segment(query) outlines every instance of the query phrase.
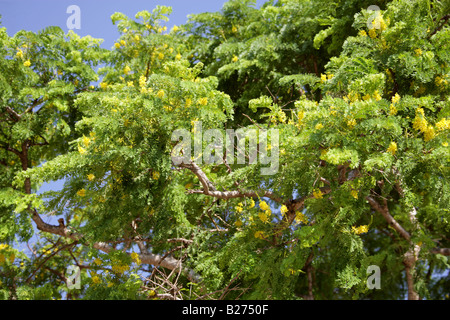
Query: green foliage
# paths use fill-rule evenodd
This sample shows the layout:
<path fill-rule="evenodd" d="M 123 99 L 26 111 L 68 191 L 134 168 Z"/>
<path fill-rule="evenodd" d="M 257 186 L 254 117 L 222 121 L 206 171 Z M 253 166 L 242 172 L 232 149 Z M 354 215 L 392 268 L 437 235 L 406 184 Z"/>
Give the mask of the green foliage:
<path fill-rule="evenodd" d="M 404 299 L 405 295 L 442 300 L 448 291 L 448 260 L 438 248 L 449 248 L 449 146 L 450 113 L 448 1 L 269 1 L 257 9 L 254 1 L 229 0 L 219 12 L 191 15 L 186 24 L 169 30 L 164 27 L 172 8 L 159 6 L 152 11 L 140 11 L 132 18 L 116 12 L 110 18 L 121 34 L 112 50 L 100 49 L 100 40 L 49 27 L 37 33 L 22 31 L 11 38 L 0 28 L 0 227 L 0 298 L 5 299 L 242 299 Z M 261 175 L 262 164 L 233 163 L 175 166 L 170 157 L 176 144 L 171 135 L 177 129 L 185 129 L 193 140 L 197 133 L 194 123 L 202 122 L 202 129 L 242 129 L 244 133 L 278 129 L 280 144 L 268 143 L 267 150 L 279 150 L 279 170 L 273 175 Z M 81 289 L 68 289 L 64 275 L 69 265 L 81 267 Z M 375 265 L 381 269 L 381 290 L 367 288 L 367 267 Z M 23 243 L 31 238 L 36 228 L 38 238 L 29 255 L 13 247 L 14 241 Z M 64 179 L 63 190 L 36 194 L 42 183 Z M 374 4 L 382 8 L 378 13 L 366 9 Z M 414 285 L 407 281 L 406 273 L 413 272 Z M 406 259 L 416 249 L 414 262 Z"/>

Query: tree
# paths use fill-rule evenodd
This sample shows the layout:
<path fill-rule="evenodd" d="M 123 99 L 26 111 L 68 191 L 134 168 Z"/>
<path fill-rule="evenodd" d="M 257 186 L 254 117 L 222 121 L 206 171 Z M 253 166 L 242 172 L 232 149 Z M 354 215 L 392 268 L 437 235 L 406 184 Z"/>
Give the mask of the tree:
<path fill-rule="evenodd" d="M 230 0 L 220 12 L 192 15 L 187 24 L 168 30 L 163 26 L 172 9 L 158 5 L 152 12 L 141 11 L 132 19 L 118 12 L 111 17 L 121 35 L 111 50 L 100 49 L 98 40 L 51 28 L 39 33 L 22 32 L 10 38 L 2 29 L 1 154 L 2 163 L 0 272 L 4 289 L 0 291 L 5 299 L 69 298 L 98 299 L 405 299 L 443 299 L 448 291 L 449 220 L 448 133 L 450 126 L 448 1 L 385 1 L 374 4 L 354 1 L 269 1 L 257 10 L 252 1 Z M 16 239 L 25 243 L 32 235 L 32 224 L 38 228 L 40 238 L 29 257 L 10 245 Z M 68 288 L 66 269 L 71 264 L 81 269 L 81 288 Z M 66 179 L 62 191 L 35 194 L 41 182 Z M 369 283 L 375 276 L 381 287 L 375 290 Z M 59 224 L 48 222 L 42 216 L 53 216 Z"/>

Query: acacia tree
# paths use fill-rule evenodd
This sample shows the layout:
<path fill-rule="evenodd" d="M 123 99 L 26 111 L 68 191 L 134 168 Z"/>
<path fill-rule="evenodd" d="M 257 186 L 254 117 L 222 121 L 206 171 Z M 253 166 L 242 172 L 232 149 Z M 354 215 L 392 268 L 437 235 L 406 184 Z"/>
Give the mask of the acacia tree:
<path fill-rule="evenodd" d="M 450 126 L 448 1 L 405 1 L 379 2 L 380 11 L 366 10 L 371 3 L 307 1 L 270 1 L 257 10 L 251 1 L 228 1 L 220 12 L 192 15 L 187 24 L 167 31 L 164 24 L 172 9 L 159 6 L 151 12 L 141 11 L 132 19 L 118 12 L 111 17 L 121 34 L 111 51 L 99 49 L 99 40 L 63 34 L 58 28 L 49 28 L 38 34 L 23 32 L 9 38 L 2 29 L 1 156 L 2 160 L 0 272 L 3 298 L 60 298 L 66 291 L 68 298 L 103 299 L 301 299 L 396 299 L 443 298 L 450 285 L 448 278 L 449 233 L 448 132 Z M 248 137 L 248 145 L 237 145 L 226 153 L 212 152 L 208 139 L 195 143 L 200 130 L 215 129 L 223 133 L 237 128 Z M 174 161 L 173 151 L 179 144 L 172 134 L 181 128 L 202 152 L 190 154 L 183 148 L 183 162 Z M 40 237 L 28 256 L 9 245 L 16 239 L 26 243 L 35 225 Z M 81 267 L 81 289 L 66 287 L 68 265 Z M 267 162 L 250 163 L 251 158 L 269 154 L 279 157 L 277 170 L 263 175 Z M 35 194 L 41 182 L 66 179 L 62 191 Z M 371 289 L 367 284 L 369 266 L 380 268 L 381 289 Z M 279 141 L 260 138 L 272 130 L 277 130 Z M 256 132 L 260 148 L 252 155 L 251 140 Z M 245 164 L 233 161 L 234 151 L 246 159 Z M 224 156 L 213 163 L 207 161 L 209 154 Z M 58 223 L 49 222 L 43 216 L 53 217 Z"/>

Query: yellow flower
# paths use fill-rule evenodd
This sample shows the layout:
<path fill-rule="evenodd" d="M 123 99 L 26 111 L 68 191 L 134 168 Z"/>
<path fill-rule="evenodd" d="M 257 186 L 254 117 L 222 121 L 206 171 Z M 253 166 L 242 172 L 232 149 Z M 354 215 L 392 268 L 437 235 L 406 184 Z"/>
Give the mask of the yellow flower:
<path fill-rule="evenodd" d="M 313 194 L 314 198 L 318 199 L 322 199 L 323 198 L 323 194 L 320 189 L 315 189 L 313 192 Z"/>
<path fill-rule="evenodd" d="M 296 211 L 296 214 L 295 219 L 296 223 L 302 223 L 306 224 L 308 223 L 308 219 L 302 212 Z"/>
<path fill-rule="evenodd" d="M 152 297 L 156 295 L 156 292 L 154 290 L 150 290 L 148 294 L 150 298 L 151 297 Z"/>
<path fill-rule="evenodd" d="M 419 48 L 415 50 L 416 57 L 417 56 L 423 55 L 422 54 L 422 50 Z"/>
<path fill-rule="evenodd" d="M 392 103 L 396 103 L 400 101 L 401 97 L 400 96 L 397 92 L 392 98 L 391 101 L 392 99 Z"/>
<path fill-rule="evenodd" d="M 134 87 L 133 81 L 128 81 L 127 84 L 128 87 Z"/>
<path fill-rule="evenodd" d="M 83 135 L 82 141 L 85 146 L 88 147 L 90 143 L 90 139 L 88 137 L 84 136 Z"/>
<path fill-rule="evenodd" d="M 106 84 L 108 83 L 102 82 L 101 81 L 100 86 L 102 89 L 106 89 L 108 85 Z"/>
<path fill-rule="evenodd" d="M 177 32 L 179 29 L 180 28 L 176 25 L 175 24 L 172 28 L 172 32 Z"/>
<path fill-rule="evenodd" d="M 237 62 L 239 59 L 236 55 L 233 55 L 232 62 Z"/>
<path fill-rule="evenodd" d="M 237 220 L 234 224 L 235 224 L 235 226 L 239 228 L 239 226 L 240 228 L 243 224 L 241 220 Z"/>
<path fill-rule="evenodd" d="M 392 104 L 390 106 L 390 110 L 389 114 L 392 115 L 396 115 L 398 111 L 397 111 L 396 107 Z"/>
<path fill-rule="evenodd" d="M 232 32 L 235 33 L 238 31 L 237 27 L 233 26 L 232 28 Z"/>
<path fill-rule="evenodd" d="M 249 207 L 250 209 L 254 207 L 255 205 L 255 201 L 252 199 L 250 199 L 250 203 Z"/>
<path fill-rule="evenodd" d="M 236 206 L 235 208 L 236 212 L 241 213 L 243 210 L 244 209 L 240 206 Z"/>
<path fill-rule="evenodd" d="M 365 30 L 360 30 L 359 33 L 360 36 L 367 36 L 367 34 Z"/>
<path fill-rule="evenodd" d="M 19 49 L 16 54 L 16 57 L 22 59 L 23 57 L 23 51 L 20 49 Z"/>
<path fill-rule="evenodd" d="M 382 98 L 377 89 L 374 93 L 374 97 L 376 101 L 380 101 Z"/>
<path fill-rule="evenodd" d="M 152 178 L 155 180 L 158 180 L 160 176 L 160 173 L 158 171 L 154 171 L 152 174 Z"/>
<path fill-rule="evenodd" d="M 131 253 L 131 258 L 138 264 L 142 263 L 141 262 L 140 258 L 138 253 L 134 252 Z"/>
<path fill-rule="evenodd" d="M 31 64 L 30 60 L 28 60 L 23 63 L 23 64 L 25 67 L 29 67 Z"/>
<path fill-rule="evenodd" d="M 158 52 L 158 59 L 160 60 L 164 59 L 164 54 L 160 52 L 159 54 Z"/>
<path fill-rule="evenodd" d="M 355 119 L 351 119 L 347 121 L 347 125 L 351 128 L 352 128 L 356 125 L 356 121 Z"/>
<path fill-rule="evenodd" d="M 119 49 L 121 47 L 120 43 L 115 42 L 117 43 L 114 44 L 115 48 Z"/>
<path fill-rule="evenodd" d="M 350 191 L 352 192 L 351 193 L 352 197 L 355 197 L 353 198 L 358 199 L 358 191 L 354 189 Z"/>
<path fill-rule="evenodd" d="M 135 35 L 134 38 L 135 41 L 140 41 L 140 36 L 139 35 Z"/>
<path fill-rule="evenodd" d="M 449 130 L 450 128 L 450 119 L 443 118 L 438 122 L 436 124 L 436 128 L 439 130 L 437 131 Z"/>
<path fill-rule="evenodd" d="M 139 85 L 140 87 L 144 87 L 146 84 L 147 78 L 143 75 L 141 75 L 139 79 Z"/>
<path fill-rule="evenodd" d="M 368 231 L 368 226 L 366 225 L 361 225 L 363 226 L 356 227 L 352 226 L 352 232 L 356 234 L 367 233 Z"/>
<path fill-rule="evenodd" d="M 82 155 L 86 154 L 87 152 L 88 151 L 84 148 L 80 146 L 78 146 L 78 152 Z"/>
<path fill-rule="evenodd" d="M 323 82 L 327 81 L 327 76 L 325 74 L 321 74 L 321 82 Z"/>
<path fill-rule="evenodd" d="M 375 28 L 373 28 L 369 30 L 369 37 L 373 39 L 377 37 L 377 34 Z"/>
<path fill-rule="evenodd" d="M 86 194 L 86 190 L 84 189 L 80 189 L 82 190 L 77 191 L 77 195 L 81 197 L 84 197 Z"/>
<path fill-rule="evenodd" d="M 180 53 L 179 53 L 175 56 L 176 60 L 181 60 L 182 57 Z"/>
<path fill-rule="evenodd" d="M 92 174 L 88 174 L 87 177 L 89 181 L 91 181 L 95 179 L 95 175 L 91 173 Z"/>
<path fill-rule="evenodd" d="M 447 147 L 448 146 L 448 142 L 444 142 L 443 141 L 442 146 Z"/>
<path fill-rule="evenodd" d="M 201 98 L 198 100 L 198 102 L 199 104 L 205 106 L 207 105 L 208 101 L 209 100 L 205 97 Z"/>
<path fill-rule="evenodd" d="M 425 141 L 429 141 L 433 139 L 436 136 L 434 128 L 431 125 L 427 127 L 424 133 L 424 139 Z"/>
<path fill-rule="evenodd" d="M 318 123 L 315 127 L 316 130 L 319 130 L 323 128 L 323 125 L 320 123 Z"/>
<path fill-rule="evenodd" d="M 396 142 L 391 142 L 387 150 L 388 153 L 389 151 L 392 155 L 396 155 L 395 154 L 397 150 L 397 146 Z"/>
<path fill-rule="evenodd" d="M 161 99 L 164 98 L 165 94 L 164 89 L 163 91 L 162 89 L 158 91 L 156 96 Z"/>
<path fill-rule="evenodd" d="M 270 209 L 270 208 L 266 202 L 265 201 L 261 201 L 259 205 L 260 208 L 265 211 Z"/>
<path fill-rule="evenodd" d="M 120 43 L 122 46 L 126 46 L 126 42 L 123 40 L 121 40 Z"/>
<path fill-rule="evenodd" d="M 98 258 L 97 257 L 94 261 L 94 263 L 98 266 L 100 266 L 102 263 L 102 261 Z"/>
<path fill-rule="evenodd" d="M 101 279 L 96 275 L 92 277 L 92 280 L 94 284 L 99 284 L 101 283 Z"/>
<path fill-rule="evenodd" d="M 256 231 L 254 235 L 255 238 L 264 239 L 265 237 L 264 232 L 262 231 Z"/>
<path fill-rule="evenodd" d="M 282 205 L 280 209 L 280 211 L 282 214 L 283 215 L 288 212 L 288 208 L 284 205 Z"/>
<path fill-rule="evenodd" d="M 123 70 L 123 73 L 127 75 L 131 70 L 131 68 L 127 65 L 126 65 Z"/>

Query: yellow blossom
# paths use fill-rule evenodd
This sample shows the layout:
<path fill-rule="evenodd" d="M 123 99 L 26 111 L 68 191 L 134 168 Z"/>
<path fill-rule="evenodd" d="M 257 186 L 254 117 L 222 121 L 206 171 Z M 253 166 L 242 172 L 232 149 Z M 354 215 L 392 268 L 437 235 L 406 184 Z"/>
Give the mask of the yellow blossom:
<path fill-rule="evenodd" d="M 389 114 L 392 115 L 396 115 L 398 111 L 397 111 L 396 107 L 392 104 L 390 106 L 390 110 Z"/>
<path fill-rule="evenodd" d="M 84 148 L 80 146 L 78 146 L 78 152 L 82 155 L 86 154 L 87 152 L 88 151 Z"/>
<path fill-rule="evenodd" d="M 22 59 L 23 57 L 23 51 L 20 49 L 19 49 L 16 54 L 16 57 Z"/>
<path fill-rule="evenodd" d="M 134 87 L 133 81 L 128 81 L 127 84 L 128 87 Z"/>
<path fill-rule="evenodd" d="M 422 55 L 422 51 L 419 47 L 418 49 L 415 49 L 415 53 L 417 57 L 418 56 Z"/>
<path fill-rule="evenodd" d="M 102 263 L 102 261 L 98 258 L 96 258 L 93 262 L 98 266 L 100 266 Z"/>
<path fill-rule="evenodd" d="M 323 194 L 320 189 L 315 189 L 313 192 L 313 194 L 314 198 L 318 199 L 322 199 L 323 198 Z"/>
<path fill-rule="evenodd" d="M 282 205 L 280 209 L 280 211 L 282 214 L 283 215 L 288 212 L 288 208 L 284 205 Z"/>
<path fill-rule="evenodd" d="M 23 64 L 25 67 L 29 67 L 31 64 L 30 60 L 28 60 L 23 63 Z"/>
<path fill-rule="evenodd" d="M 260 208 L 265 211 L 266 210 L 270 209 L 270 208 L 266 202 L 265 201 L 261 201 L 259 205 Z"/>
<path fill-rule="evenodd" d="M 360 30 L 359 33 L 360 36 L 367 36 L 367 34 L 365 30 Z"/>
<path fill-rule="evenodd" d="M 367 94 L 362 97 L 363 99 L 363 100 L 367 101 L 367 100 L 371 99 L 371 98 L 370 94 Z"/>
<path fill-rule="evenodd" d="M 131 70 L 131 68 L 127 65 L 126 65 L 123 70 L 123 73 L 127 75 Z"/>
<path fill-rule="evenodd" d="M 443 118 L 438 122 L 436 124 L 436 128 L 439 130 L 437 131 L 450 130 L 450 119 Z"/>
<path fill-rule="evenodd" d="M 90 141 L 91 141 L 88 137 L 84 136 L 83 135 L 82 142 L 84 145 L 84 146 L 88 147 L 90 143 Z"/>
<path fill-rule="evenodd" d="M 176 60 L 181 60 L 182 57 L 180 53 L 179 53 L 175 56 Z"/>
<path fill-rule="evenodd" d="M 317 130 L 321 130 L 323 128 L 323 124 L 319 123 L 315 126 L 316 131 Z"/>
<path fill-rule="evenodd" d="M 88 174 L 87 177 L 89 181 L 91 181 L 95 179 L 95 175 L 91 173 L 92 174 Z"/>
<path fill-rule="evenodd" d="M 102 89 L 106 89 L 108 85 L 106 84 L 108 83 L 102 82 L 101 81 L 100 86 Z"/>
<path fill-rule="evenodd" d="M 237 62 L 239 59 L 236 55 L 233 55 L 232 62 Z"/>
<path fill-rule="evenodd" d="M 164 90 L 160 89 L 157 93 L 156 96 L 161 99 L 164 98 L 165 94 Z"/>
<path fill-rule="evenodd" d="M 160 177 L 160 173 L 158 171 L 154 171 L 152 174 L 152 178 L 155 180 L 158 180 Z"/>
<path fill-rule="evenodd" d="M 232 27 L 232 32 L 235 33 L 238 31 L 237 27 L 235 26 Z"/>
<path fill-rule="evenodd" d="M 380 101 L 382 98 L 377 89 L 374 93 L 374 97 L 376 101 Z"/>
<path fill-rule="evenodd" d="M 205 106 L 208 104 L 208 99 L 205 97 L 201 98 L 198 100 L 198 102 L 199 104 Z"/>
<path fill-rule="evenodd" d="M 86 194 L 86 190 L 84 189 L 79 189 L 81 190 L 77 191 L 77 195 L 81 197 L 84 197 Z"/>
<path fill-rule="evenodd" d="M 237 220 L 234 224 L 235 224 L 235 226 L 239 228 L 240 227 L 244 224 L 243 223 L 241 220 Z"/>
<path fill-rule="evenodd" d="M 433 139 L 436 135 L 434 128 L 431 125 L 427 127 L 424 133 L 424 141 L 429 141 Z"/>
<path fill-rule="evenodd" d="M 123 40 L 121 40 L 120 43 L 122 46 L 126 46 L 126 42 Z"/>
<path fill-rule="evenodd" d="M 351 129 L 352 128 L 356 125 L 356 121 L 355 119 L 351 119 L 347 121 L 347 127 L 348 125 Z"/>
<path fill-rule="evenodd" d="M 120 43 L 115 42 L 117 43 L 114 44 L 115 48 L 119 49 L 121 47 Z"/>
<path fill-rule="evenodd" d="M 389 151 L 392 155 L 396 155 L 395 154 L 397 150 L 397 146 L 396 142 L 391 142 L 387 150 L 388 153 Z"/>
<path fill-rule="evenodd" d="M 397 92 L 392 98 L 391 101 L 392 99 L 392 103 L 396 103 L 400 101 L 401 97 L 400 96 Z"/>
<path fill-rule="evenodd" d="M 373 28 L 369 30 L 369 37 L 373 39 L 376 38 L 377 34 L 375 29 Z"/>
<path fill-rule="evenodd" d="M 143 75 L 141 75 L 139 79 L 139 85 L 140 87 L 144 87 L 146 84 L 147 78 Z"/>
<path fill-rule="evenodd" d="M 368 226 L 366 225 L 361 225 L 363 226 L 356 227 L 352 226 L 352 232 L 356 234 L 367 233 L 368 231 Z"/>
<path fill-rule="evenodd" d="M 159 54 L 158 52 L 158 59 L 160 60 L 164 59 L 164 54 L 160 52 Z"/>
<path fill-rule="evenodd" d="M 353 198 L 358 199 L 358 191 L 354 189 L 350 191 L 352 192 L 351 193 L 352 197 L 355 197 Z"/>
<path fill-rule="evenodd" d="M 296 223 L 302 223 L 306 224 L 308 223 L 308 219 L 302 212 L 296 211 L 296 214 L 295 219 Z"/>
<path fill-rule="evenodd" d="M 250 199 L 250 203 L 249 208 L 253 208 L 255 205 L 255 201 L 252 199 Z"/>
<path fill-rule="evenodd" d="M 264 239 L 265 237 L 265 235 L 263 231 L 256 231 L 254 235 L 255 238 Z"/>
<path fill-rule="evenodd" d="M 94 284 L 98 284 L 101 283 L 101 279 L 96 275 L 92 277 L 92 280 Z"/>
<path fill-rule="evenodd" d="M 444 142 L 443 141 L 442 146 L 447 147 L 448 147 L 448 142 Z"/>
<path fill-rule="evenodd" d="M 176 32 L 180 29 L 179 28 L 177 25 L 174 25 L 171 30 L 173 31 L 171 32 Z"/>
<path fill-rule="evenodd" d="M 323 82 L 327 81 L 327 76 L 325 74 L 321 74 L 321 82 Z"/>

